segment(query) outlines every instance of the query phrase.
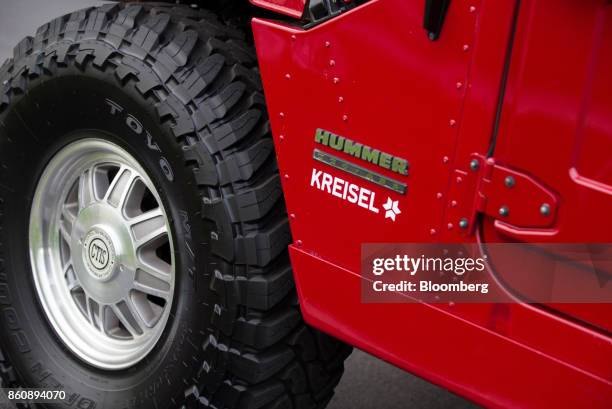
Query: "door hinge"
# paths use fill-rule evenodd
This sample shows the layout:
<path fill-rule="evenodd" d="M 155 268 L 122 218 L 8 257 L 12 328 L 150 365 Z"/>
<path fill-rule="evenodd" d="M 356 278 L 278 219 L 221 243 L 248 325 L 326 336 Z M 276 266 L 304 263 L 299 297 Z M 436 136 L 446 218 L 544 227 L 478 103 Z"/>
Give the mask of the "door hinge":
<path fill-rule="evenodd" d="M 455 169 L 451 186 L 446 220 L 449 226 L 455 225 L 470 235 L 474 230 L 475 222 L 479 214 L 483 214 L 495 218 L 498 226 L 507 231 L 518 234 L 522 232 L 526 234 L 549 230 L 554 227 L 558 206 L 557 196 L 547 187 L 533 176 L 512 167 L 498 163 L 495 158 L 474 154 L 470 159 L 468 170 Z"/>

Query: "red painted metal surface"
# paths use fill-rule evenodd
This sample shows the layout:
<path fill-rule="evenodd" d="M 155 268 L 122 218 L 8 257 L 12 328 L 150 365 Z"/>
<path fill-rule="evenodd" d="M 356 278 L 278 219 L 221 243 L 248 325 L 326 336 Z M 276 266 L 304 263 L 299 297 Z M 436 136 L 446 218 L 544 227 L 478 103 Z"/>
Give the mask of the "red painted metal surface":
<path fill-rule="evenodd" d="M 473 41 L 478 13 L 470 13 L 470 1 L 454 1 L 448 12 L 441 39 L 430 43 L 422 26 L 423 3 L 397 0 L 372 1 L 308 31 L 256 20 L 253 25 L 280 167 L 287 177 L 282 179 L 288 208 L 295 216 L 291 223 L 294 239 L 302 241 L 304 247 L 337 264 L 355 271 L 359 270 L 359 251 L 362 242 L 407 239 L 417 242 L 431 240 L 431 230 L 440 230 L 445 201 L 437 199 L 437 193 L 446 191 L 458 134 L 458 120 L 463 107 L 467 86 L 457 88 L 457 82 L 466 83 L 474 50 L 464 51 L 464 45 L 476 46 Z M 384 169 L 379 172 L 408 184 L 407 195 L 376 188 L 378 206 L 388 198 L 398 201 L 402 213 L 395 222 L 356 206 L 347 206 L 345 202 L 308 187 L 313 168 L 325 169 L 312 159 L 315 130 L 322 128 L 408 160 L 410 164 L 409 176 L 398 176 Z M 497 83 L 493 77 L 480 79 L 495 84 L 491 93 L 478 96 L 494 104 L 497 94 Z M 510 19 L 512 7 L 501 7 L 497 12 L 502 22 Z M 347 181 L 363 185 L 362 180 L 343 173 Z M 338 249 L 338 233 L 347 230 L 351 233 L 342 235 L 342 247 Z M 489 26 L 494 36 L 500 36 L 497 27 Z M 504 50 L 493 50 L 501 59 Z M 339 153 L 346 160 L 350 156 Z"/>
<path fill-rule="evenodd" d="M 311 324 L 383 359 L 479 403 L 491 408 L 608 408 L 612 398 L 610 383 L 610 355 L 604 352 L 608 341 L 600 335 L 586 333 L 578 327 L 555 324 L 556 318 L 525 306 L 523 311 L 515 311 L 509 303 L 479 311 L 495 323 L 491 328 L 484 328 L 468 320 L 458 319 L 456 315 L 437 305 L 401 304 L 364 304 L 360 302 L 360 277 L 351 271 L 341 268 L 292 246 L 290 250 L 298 284 L 301 306 L 307 320 Z M 578 354 L 588 357 L 586 362 L 596 373 L 583 370 L 570 362 L 556 359 L 554 349 L 548 354 L 515 339 L 525 324 L 540 337 L 565 349 L 568 357 L 574 349 L 583 349 Z M 533 320 L 532 313 L 539 319 Z"/>
<path fill-rule="evenodd" d="M 485 218 L 485 240 L 499 242 L 520 240 L 530 242 L 587 243 L 609 243 L 612 229 L 612 101 L 612 3 L 603 1 L 586 1 L 578 3 L 568 0 L 525 1 L 517 25 L 516 37 L 500 130 L 494 156 L 497 161 L 510 164 L 536 177 L 560 197 L 560 205 L 552 228 L 543 230 L 523 229 L 518 226 L 505 225 L 491 217 Z M 551 307 L 612 333 L 612 304 L 599 305 L 557 304 Z M 585 274 L 583 279 L 598 282 L 596 277 Z M 501 271 L 502 276 L 513 272 Z M 537 202 L 533 208 L 535 214 L 538 206 Z"/>
<path fill-rule="evenodd" d="M 360 245 L 367 242 L 496 241 L 537 240 L 527 233 L 540 230 L 555 233 L 566 228 L 577 233 L 581 213 L 610 209 L 610 203 L 593 193 L 609 190 L 610 148 L 606 149 L 611 133 L 605 114 L 612 93 L 609 77 L 594 75 L 588 95 L 598 102 L 595 113 L 571 104 L 585 87 L 584 75 L 577 80 L 569 99 L 555 96 L 550 64 L 559 64 L 562 72 L 595 43 L 609 50 L 607 25 L 600 26 L 610 7 L 595 1 L 522 1 L 500 133 L 493 157 L 503 172 L 518 172 L 555 199 L 553 221 L 542 224 L 524 200 L 511 198 L 512 207 L 525 203 L 525 212 L 517 225 L 501 224 L 494 214 L 499 192 L 493 191 L 492 207 L 475 207 L 484 214 L 484 229 L 459 230 L 458 221 L 474 209 L 475 186 L 470 184 L 470 159 L 487 154 L 490 145 L 516 2 L 512 0 L 452 1 L 439 40 L 431 43 L 422 27 L 423 1 L 375 0 L 307 31 L 257 19 L 253 27 L 283 185 L 294 241 L 291 252 L 302 309 L 308 322 L 380 357 L 490 407 L 609 407 L 612 400 L 612 342 L 609 335 L 539 308 L 520 303 L 467 305 L 363 304 L 360 298 Z M 409 175 L 404 176 L 367 164 L 363 166 L 408 184 L 404 196 L 312 160 L 315 129 L 322 128 L 410 161 Z M 378 214 L 356 206 L 311 186 L 313 167 L 374 191 Z M 578 20 L 572 30 L 583 29 L 582 48 L 569 42 L 575 54 L 567 55 L 549 44 L 569 26 L 559 18 Z M 570 157 L 578 164 L 568 168 L 568 160 L 558 166 L 576 144 L 576 130 L 566 129 L 568 121 L 579 122 L 577 111 L 590 118 L 579 137 L 581 152 Z M 580 235 L 568 233 L 559 240 L 604 241 L 609 235 L 601 218 L 593 238 L 583 226 Z M 602 327 L 602 307 L 573 305 L 571 313 Z M 380 207 L 388 199 L 398 202 L 401 212 L 393 222 Z M 534 48 L 524 41 L 548 31 L 548 39 Z M 610 58 L 601 51 L 592 72 L 600 72 Z M 352 160 L 347 154 L 327 150 L 343 159 Z M 594 84 L 608 88 L 608 99 Z"/>
<path fill-rule="evenodd" d="M 283 14 L 288 15 L 295 18 L 300 18 L 304 11 L 306 0 L 250 0 L 251 3 L 257 6 L 264 8 Z"/>

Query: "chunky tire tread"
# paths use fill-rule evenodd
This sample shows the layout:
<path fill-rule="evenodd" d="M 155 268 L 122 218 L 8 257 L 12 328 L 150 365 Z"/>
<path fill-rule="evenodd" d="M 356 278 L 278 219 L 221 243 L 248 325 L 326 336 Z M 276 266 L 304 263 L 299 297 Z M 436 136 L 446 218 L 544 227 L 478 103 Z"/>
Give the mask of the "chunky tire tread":
<path fill-rule="evenodd" d="M 0 113 L 26 90 L 31 79 L 52 74 L 51 66 L 58 70 L 70 64 L 84 70 L 114 71 L 118 87 L 134 87 L 146 102 L 155 105 L 160 122 L 181 146 L 185 163 L 199 189 L 203 222 L 210 231 L 210 246 L 213 260 L 207 268 L 210 292 L 205 306 L 210 324 L 208 340 L 202 345 L 204 356 L 196 383 L 185 388 L 185 406 L 191 408 L 323 408 L 330 399 L 343 371 L 343 362 L 350 352 L 349 347 L 305 325 L 301 317 L 286 248 L 291 241 L 255 53 L 243 32 L 221 21 L 211 12 L 167 4 L 112 4 L 81 10 L 58 18 L 40 27 L 34 37 L 25 37 L 14 49 L 14 56 L 0 67 Z M 6 356 L 0 351 L 0 386 L 18 386 L 18 380 Z"/>

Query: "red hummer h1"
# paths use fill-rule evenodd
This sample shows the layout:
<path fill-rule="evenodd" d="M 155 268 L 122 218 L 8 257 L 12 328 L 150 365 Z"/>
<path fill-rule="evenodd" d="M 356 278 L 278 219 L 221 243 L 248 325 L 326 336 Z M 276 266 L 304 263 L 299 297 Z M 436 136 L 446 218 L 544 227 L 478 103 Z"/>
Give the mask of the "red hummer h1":
<path fill-rule="evenodd" d="M 62 393 L 44 405 L 71 408 L 325 408 L 353 345 L 489 408 L 612 408 L 612 216 L 612 3 L 608 0 L 290 0 L 200 1 L 196 4 L 111 3 L 55 18 L 18 43 L 0 70 L 0 385 L 4 388 L 41 388 Z M 427 282 L 434 298 L 415 298 L 409 282 L 382 284 L 383 272 L 400 265 L 402 251 L 369 269 L 368 259 L 376 252 L 406 246 L 464 246 L 476 259 L 477 275 L 495 298 L 473 302 L 461 296 L 439 297 L 447 287 Z M 534 297 L 525 297 L 524 280 L 550 284 Z M 517 245 L 538 249 L 509 254 L 503 250 Z M 556 298 L 572 289 L 578 297 Z M 377 294 L 392 289 L 400 298 Z M 590 299 L 593 287 L 605 296 Z M 515 267 L 528 259 L 533 269 Z"/>

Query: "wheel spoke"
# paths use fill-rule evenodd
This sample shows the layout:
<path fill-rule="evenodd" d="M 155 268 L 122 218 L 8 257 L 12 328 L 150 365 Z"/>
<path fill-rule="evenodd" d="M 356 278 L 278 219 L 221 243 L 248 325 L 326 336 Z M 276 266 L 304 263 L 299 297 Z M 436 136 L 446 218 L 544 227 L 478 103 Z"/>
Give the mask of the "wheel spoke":
<path fill-rule="evenodd" d="M 137 277 L 141 273 L 150 276 L 154 278 L 165 282 L 170 283 L 172 279 L 171 270 L 171 266 L 159 259 L 155 257 L 150 257 L 150 260 L 144 260 L 145 258 L 142 253 L 138 258 L 137 270 L 136 268 Z"/>
<path fill-rule="evenodd" d="M 146 228 L 142 234 L 137 237 L 135 241 L 135 248 L 140 249 L 140 248 L 166 236 L 168 232 L 165 222 L 163 218 L 152 220 L 149 224 L 148 222 Z"/>
<path fill-rule="evenodd" d="M 97 328 L 101 328 L 100 305 L 90 297 L 87 297 L 86 301 L 88 320 Z"/>
<path fill-rule="evenodd" d="M 133 283 L 133 288 L 138 291 L 148 294 L 167 300 L 170 298 L 170 284 L 168 281 L 160 279 L 143 271 L 144 270 L 138 270 L 136 274 L 135 280 Z"/>
<path fill-rule="evenodd" d="M 138 177 L 134 172 L 127 168 L 122 166 L 117 173 L 111 182 L 103 200 L 107 201 L 108 203 L 117 208 L 122 208 L 126 201 L 132 186 L 136 178 Z"/>
<path fill-rule="evenodd" d="M 165 217 L 164 216 L 162 211 L 159 207 L 149 211 L 132 218 L 128 221 L 129 225 L 133 227 L 142 223 L 146 223 L 156 219 Z"/>
<path fill-rule="evenodd" d="M 95 184 L 94 180 L 95 176 L 95 171 L 94 167 L 90 167 L 79 177 L 78 195 L 79 209 L 83 209 L 96 200 L 95 189 Z"/>
<path fill-rule="evenodd" d="M 78 203 L 66 203 L 62 208 L 62 216 L 64 220 L 70 227 L 70 229 L 72 229 L 77 218 L 78 211 L 79 205 Z"/>
<path fill-rule="evenodd" d="M 66 280 L 67 286 L 69 292 L 77 288 L 81 287 L 81 285 L 76 274 L 75 275 L 74 269 L 72 264 L 72 260 L 69 260 L 64 267 L 63 272 L 64 270 L 64 276 Z"/>
<path fill-rule="evenodd" d="M 138 336 L 143 334 L 144 323 L 135 309 L 130 299 L 124 300 L 112 306 L 112 310 L 128 332 L 134 337 Z"/>
<path fill-rule="evenodd" d="M 119 324 L 120 320 L 117 314 L 111 306 L 106 305 L 103 307 L 102 324 L 102 331 L 106 334 L 115 337 L 124 338 L 125 340 L 127 334 L 122 330 Z M 128 335 L 128 338 L 132 336 Z"/>
<path fill-rule="evenodd" d="M 167 232 L 165 218 L 161 209 L 160 208 L 156 208 L 133 218 L 128 221 L 135 241 L 141 245 L 146 243 L 166 233 Z"/>
<path fill-rule="evenodd" d="M 69 229 L 64 222 L 60 222 L 59 224 L 59 228 L 62 239 L 66 242 L 66 244 L 70 245 L 71 241 L 71 233 Z"/>

